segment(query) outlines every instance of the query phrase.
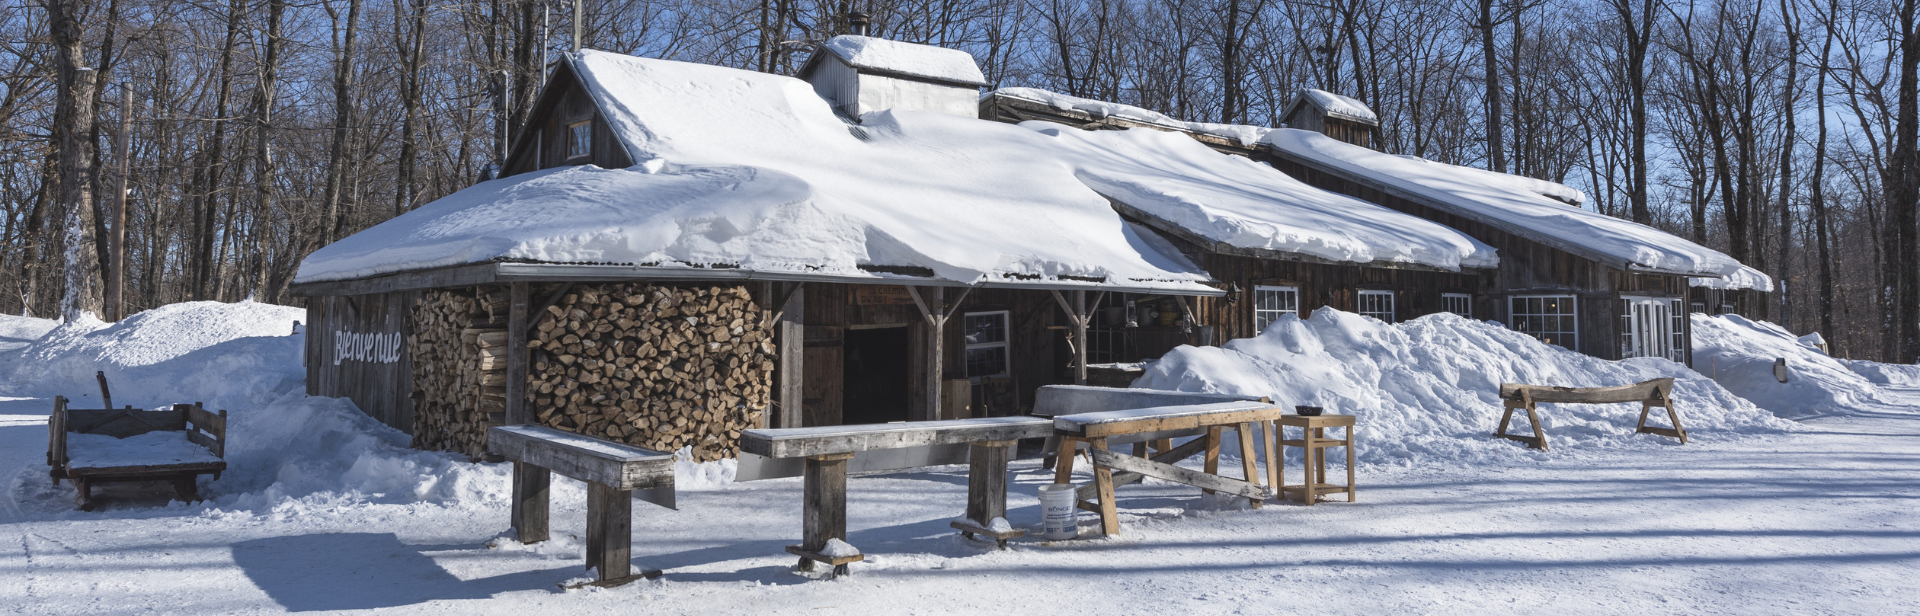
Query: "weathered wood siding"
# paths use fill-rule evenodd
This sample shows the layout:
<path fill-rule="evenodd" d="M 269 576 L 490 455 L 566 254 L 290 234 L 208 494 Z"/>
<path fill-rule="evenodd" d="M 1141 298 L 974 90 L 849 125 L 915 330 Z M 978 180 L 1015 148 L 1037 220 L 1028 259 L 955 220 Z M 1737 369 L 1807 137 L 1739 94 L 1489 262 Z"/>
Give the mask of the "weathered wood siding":
<path fill-rule="evenodd" d="M 591 164 L 610 169 L 624 169 L 633 164 L 624 148 L 594 104 L 591 98 L 565 63 L 561 63 L 552 74 L 548 87 L 536 102 L 525 126 L 515 141 L 502 175 L 507 176 L 555 167 Z M 567 158 L 567 125 L 588 120 L 593 122 L 590 156 L 577 158 Z"/>
<path fill-rule="evenodd" d="M 1385 290 L 1394 292 L 1396 322 L 1444 311 L 1442 293 L 1467 293 L 1475 296 L 1474 316 L 1481 319 L 1491 307 L 1479 275 L 1470 272 L 1462 273 L 1378 268 L 1355 265 L 1332 265 L 1208 253 L 1204 266 L 1218 281 L 1239 286 L 1241 293 L 1230 304 L 1226 298 L 1201 298 L 1198 317 L 1202 324 L 1215 325 L 1215 341 L 1255 337 L 1252 293 L 1256 285 L 1298 287 L 1299 313 L 1304 319 L 1322 306 L 1357 313 L 1359 290 Z"/>
<path fill-rule="evenodd" d="M 922 408 L 926 393 L 927 323 L 912 303 L 862 305 L 857 298 L 858 285 L 811 282 L 806 284 L 804 384 L 803 406 L 806 425 L 835 425 L 840 424 L 846 377 L 844 369 L 846 331 L 855 328 L 901 327 L 908 328 L 908 408 Z M 1022 408 L 1031 408 L 1035 392 L 1043 385 L 1071 382 L 1063 363 L 1058 361 L 1056 345 L 1063 333 L 1048 328 L 1062 322 L 1059 308 L 1048 292 L 999 289 L 974 289 L 969 293 L 943 329 L 942 379 L 966 379 L 964 313 L 1007 309 L 1009 313 L 1009 374 L 1017 382 Z M 944 291 L 948 303 L 962 290 L 950 287 Z"/>
<path fill-rule="evenodd" d="M 1316 187 L 1358 198 L 1454 228 L 1499 250 L 1500 265 L 1482 287 L 1486 295 L 1476 295 L 1475 318 L 1510 323 L 1509 297 L 1516 295 L 1572 295 L 1577 297 L 1579 352 L 1608 359 L 1619 359 L 1619 300 L 1623 294 L 1656 297 L 1687 297 L 1685 277 L 1665 274 L 1628 273 L 1473 220 L 1447 213 L 1417 202 L 1395 196 L 1343 177 L 1311 168 L 1281 157 L 1267 156 L 1270 165 Z"/>
<path fill-rule="evenodd" d="M 349 398 L 364 412 L 386 424 L 407 433 L 413 430 L 414 401 L 412 397 L 411 359 L 406 352 L 405 338 L 411 335 L 410 310 L 419 295 L 416 290 L 372 295 L 312 297 L 308 306 L 308 328 L 304 353 L 308 395 Z M 377 353 L 354 352 L 337 347 L 336 342 L 347 342 L 343 334 L 399 337 L 399 347 L 384 357 Z"/>

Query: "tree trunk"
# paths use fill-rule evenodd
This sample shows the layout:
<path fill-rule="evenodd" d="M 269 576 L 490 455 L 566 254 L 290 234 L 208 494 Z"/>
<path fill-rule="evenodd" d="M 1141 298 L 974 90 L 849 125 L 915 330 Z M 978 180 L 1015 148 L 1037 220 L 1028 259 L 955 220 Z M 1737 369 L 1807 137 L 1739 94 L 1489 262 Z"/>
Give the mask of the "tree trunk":
<path fill-rule="evenodd" d="M 1888 177 L 1885 182 L 1886 206 L 1897 241 L 1897 252 L 1886 256 L 1894 264 L 1890 271 L 1896 272 L 1894 317 L 1897 322 L 1895 355 L 1887 361 L 1894 363 L 1913 363 L 1920 352 L 1920 289 L 1914 277 L 1920 274 L 1920 243 L 1916 242 L 1916 200 L 1920 198 L 1920 153 L 1916 153 L 1916 132 L 1920 132 L 1920 118 L 1916 118 L 1916 88 L 1920 86 L 1920 34 L 1915 27 L 1916 8 L 1920 0 L 1898 0 L 1897 7 L 1899 51 L 1898 99 Z"/>
<path fill-rule="evenodd" d="M 1498 69 L 1495 42 L 1495 27 L 1493 11 L 1494 0 L 1479 0 L 1479 28 L 1481 36 L 1481 47 L 1485 71 L 1486 126 L 1487 130 L 1486 145 L 1491 170 L 1504 173 L 1506 169 L 1502 120 L 1504 113 L 1501 100 L 1502 93 Z"/>
<path fill-rule="evenodd" d="M 80 7 L 77 0 L 48 0 L 47 5 L 49 16 L 48 26 L 55 49 L 58 81 L 55 138 L 59 152 L 59 204 L 64 210 L 64 290 L 60 307 L 62 317 L 70 322 L 100 312 L 97 278 L 99 265 L 94 224 L 96 220 L 92 198 L 93 146 L 88 142 L 93 130 L 95 71 L 86 65 Z"/>
<path fill-rule="evenodd" d="M 1846 348 L 1834 327 L 1833 314 L 1834 286 L 1829 231 L 1824 188 L 1827 136 L 1825 85 L 1827 74 L 1827 60 L 1831 53 L 1834 32 L 1832 20 L 1837 13 L 1838 0 L 1830 0 L 1825 36 L 1817 70 L 1815 94 L 1815 109 L 1819 110 L 1814 167 L 1812 174 L 1810 198 L 1816 236 L 1818 265 L 1820 281 L 1819 294 L 1820 318 L 1819 331 L 1837 348 Z"/>
<path fill-rule="evenodd" d="M 348 0 L 346 23 L 340 45 L 335 51 L 333 83 L 334 105 L 334 119 L 329 149 L 327 179 L 324 191 L 325 212 L 320 222 L 322 240 L 319 245 L 329 244 L 344 234 L 347 219 L 343 205 L 349 150 L 349 141 L 354 114 L 354 78 L 358 22 L 363 0 Z M 331 14 L 333 10 L 330 3 L 328 9 Z"/>

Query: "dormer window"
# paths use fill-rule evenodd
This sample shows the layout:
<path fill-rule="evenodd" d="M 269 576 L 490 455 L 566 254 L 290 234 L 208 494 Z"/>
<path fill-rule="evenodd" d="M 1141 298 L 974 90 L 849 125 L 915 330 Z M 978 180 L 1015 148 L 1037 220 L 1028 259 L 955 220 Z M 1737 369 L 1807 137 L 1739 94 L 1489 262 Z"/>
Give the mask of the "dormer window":
<path fill-rule="evenodd" d="M 576 159 L 589 157 L 591 152 L 591 120 L 572 123 L 567 126 L 567 160 L 572 161 Z"/>

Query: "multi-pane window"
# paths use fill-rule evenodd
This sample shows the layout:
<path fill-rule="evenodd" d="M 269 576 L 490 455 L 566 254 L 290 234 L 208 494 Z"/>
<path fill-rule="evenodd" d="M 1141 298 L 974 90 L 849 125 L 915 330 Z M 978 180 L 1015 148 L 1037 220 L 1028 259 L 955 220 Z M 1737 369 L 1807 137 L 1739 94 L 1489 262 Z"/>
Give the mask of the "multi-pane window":
<path fill-rule="evenodd" d="M 583 121 L 567 125 L 567 159 L 572 159 L 589 156 L 591 152 L 591 121 Z"/>
<path fill-rule="evenodd" d="M 1534 337 L 1546 343 L 1559 345 L 1569 349 L 1578 349 L 1577 326 L 1577 302 L 1574 296 L 1515 296 L 1510 299 L 1511 326 L 1514 330 Z"/>
<path fill-rule="evenodd" d="M 1395 316 L 1394 295 L 1392 291 L 1384 291 L 1364 290 L 1359 292 L 1359 314 L 1390 323 L 1395 322 Z"/>
<path fill-rule="evenodd" d="M 1719 314 L 1736 314 L 1735 308 L 1732 304 L 1722 304 L 1719 309 Z"/>
<path fill-rule="evenodd" d="M 1686 363 L 1689 346 L 1686 335 L 1689 316 L 1681 310 L 1682 301 L 1678 299 L 1671 299 L 1668 303 L 1672 321 L 1671 337 L 1672 343 L 1669 358 L 1677 362 Z"/>
<path fill-rule="evenodd" d="M 1707 314 L 1705 302 L 1692 302 L 1690 305 L 1690 312 L 1694 313 Z"/>
<path fill-rule="evenodd" d="M 1003 377 L 1009 374 L 1008 311 L 968 312 L 963 317 L 967 377 Z"/>
<path fill-rule="evenodd" d="M 1253 297 L 1253 305 L 1256 333 L 1263 332 L 1267 326 L 1285 314 L 1298 314 L 1298 288 L 1290 286 L 1255 286 Z"/>
<path fill-rule="evenodd" d="M 1454 293 L 1442 293 L 1443 310 L 1467 318 L 1472 318 L 1472 312 L 1471 308 L 1472 298 L 1470 294 Z"/>

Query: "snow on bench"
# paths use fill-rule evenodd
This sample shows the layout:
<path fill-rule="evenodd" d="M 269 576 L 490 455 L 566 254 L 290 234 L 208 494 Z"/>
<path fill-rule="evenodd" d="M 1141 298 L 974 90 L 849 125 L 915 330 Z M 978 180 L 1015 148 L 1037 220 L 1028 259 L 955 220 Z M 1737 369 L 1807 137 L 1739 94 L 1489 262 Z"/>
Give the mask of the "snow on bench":
<path fill-rule="evenodd" d="M 207 449 L 188 440 L 184 432 L 172 431 L 156 431 L 123 438 L 97 434 L 69 434 L 67 438 L 68 473 L 83 473 L 135 467 L 154 467 L 180 465 L 215 464 L 223 461 Z"/>
<path fill-rule="evenodd" d="M 586 558 L 588 568 L 597 570 L 598 579 L 590 585 L 608 587 L 662 574 L 649 568 L 636 575 L 631 571 L 631 508 L 635 490 L 645 490 L 644 500 L 674 508 L 674 456 L 575 433 L 534 425 L 495 426 L 488 430 L 488 451 L 514 461 L 511 523 L 521 543 L 536 543 L 549 539 L 548 515 L 551 474 L 556 473 L 588 483 Z"/>
<path fill-rule="evenodd" d="M 198 404 L 176 404 L 160 410 L 143 410 L 131 408 L 73 409 L 65 397 L 57 397 L 48 423 L 49 437 L 47 460 L 53 481 L 72 480 L 76 489 L 76 506 L 85 512 L 94 509 L 91 489 L 97 483 L 171 481 L 178 499 L 188 502 L 198 500 L 197 475 L 206 474 L 217 476 L 226 469 L 224 454 L 226 412 L 210 413 Z M 111 402 L 102 376 L 102 399 Z"/>
<path fill-rule="evenodd" d="M 1061 441 L 1064 451 L 1073 451 L 1079 442 L 1087 442 L 1094 469 L 1094 483 L 1076 490 L 1076 506 L 1099 513 L 1104 535 L 1119 534 L 1114 488 L 1148 476 L 1199 487 L 1208 493 L 1224 492 L 1243 497 L 1256 509 L 1267 497 L 1267 490 L 1261 486 L 1255 464 L 1254 424 L 1265 425 L 1269 435 L 1264 440 L 1270 466 L 1273 460 L 1273 422 L 1286 412 L 1266 401 L 1230 401 L 1223 402 L 1128 409 L 1055 416 L 1053 420 L 1056 435 Z M 1133 457 L 1109 451 L 1110 437 L 1134 437 L 1201 430 L 1204 436 L 1173 448 L 1163 441 L 1158 454 L 1148 459 L 1143 448 L 1137 448 Z M 1236 480 L 1217 475 L 1221 435 L 1224 429 L 1236 430 L 1241 451 L 1243 477 Z M 1061 456 L 1057 465 L 1055 483 L 1070 483 L 1074 462 L 1074 455 Z M 1178 467 L 1175 462 L 1205 451 L 1204 472 Z M 1116 477 L 1114 469 L 1126 472 Z"/>

